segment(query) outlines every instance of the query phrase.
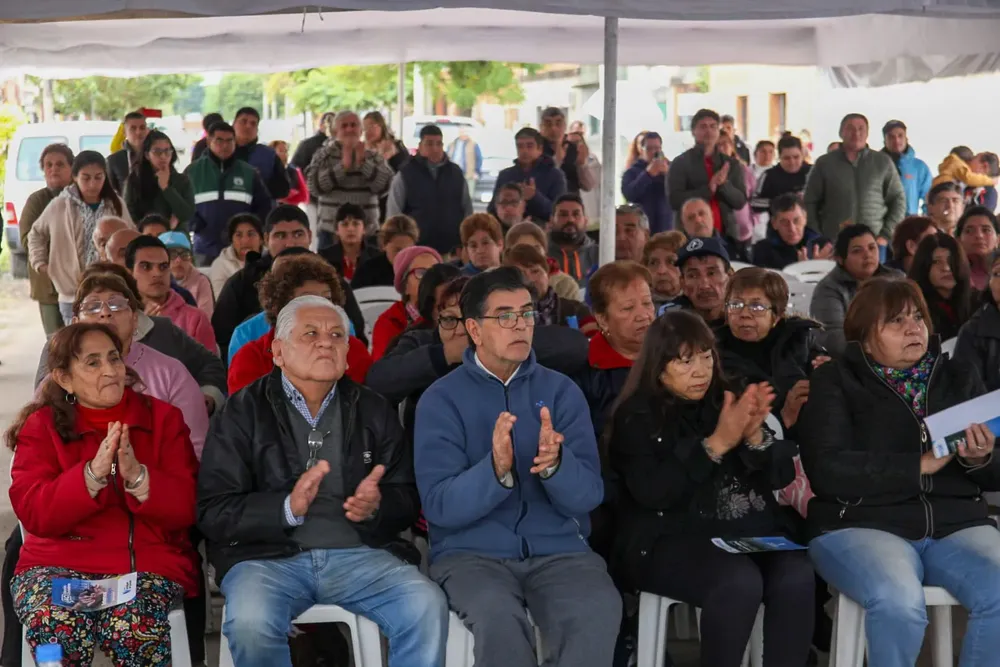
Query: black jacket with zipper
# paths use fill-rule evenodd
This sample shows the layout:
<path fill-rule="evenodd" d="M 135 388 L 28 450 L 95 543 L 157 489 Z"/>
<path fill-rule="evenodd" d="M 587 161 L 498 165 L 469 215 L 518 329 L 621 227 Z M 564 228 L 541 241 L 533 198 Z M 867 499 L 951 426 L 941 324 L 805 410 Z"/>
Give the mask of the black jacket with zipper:
<path fill-rule="evenodd" d="M 876 374 L 858 342 L 851 342 L 843 357 L 818 367 L 810 379 L 810 394 L 799 418 L 798 433 L 802 463 L 816 497 L 809 502 L 808 527 L 811 536 L 844 528 L 860 527 L 886 531 L 907 539 L 941 538 L 964 528 L 991 524 L 982 492 L 1000 489 L 1000 458 L 992 456 L 985 465 L 970 467 L 955 458 L 934 475 L 920 474 L 920 455 L 932 448 L 927 430 L 908 402 Z M 984 387 L 973 367 L 940 353 L 939 339 L 933 336 L 930 349 L 937 355 L 927 387 L 927 414 L 933 414 L 986 393 Z"/>
<path fill-rule="evenodd" d="M 287 418 L 280 369 L 276 369 L 229 398 L 207 437 L 198 479 L 198 525 L 208 541 L 209 560 L 216 568 L 219 582 L 233 565 L 246 560 L 285 558 L 302 552 L 284 519 L 284 501 L 306 468 L 292 437 L 292 430 Z M 395 408 L 381 395 L 344 377 L 338 381 L 334 400 L 340 400 L 344 418 L 342 469 L 345 495 L 349 496 L 376 465 L 381 464 L 387 469 L 379 485 L 382 496 L 378 512 L 373 520 L 353 524 L 362 542 L 370 547 L 385 548 L 411 564 L 420 561 L 416 549 L 398 536 L 417 520 L 420 504 L 414 477 L 412 447 L 405 437 Z"/>
<path fill-rule="evenodd" d="M 975 367 L 979 372 L 988 391 L 1000 390 L 1000 310 L 991 301 L 979 307 L 961 328 L 958 334 L 954 357 Z"/>

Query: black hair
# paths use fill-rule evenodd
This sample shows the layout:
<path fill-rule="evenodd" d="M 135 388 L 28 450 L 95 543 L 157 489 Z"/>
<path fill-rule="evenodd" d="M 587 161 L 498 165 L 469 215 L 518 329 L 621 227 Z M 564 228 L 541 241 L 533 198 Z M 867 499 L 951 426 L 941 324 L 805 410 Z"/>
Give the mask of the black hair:
<path fill-rule="evenodd" d="M 987 167 L 986 175 L 992 178 L 1000 177 L 1000 158 L 998 158 L 997 154 L 990 152 L 983 152 L 978 157 L 986 163 Z"/>
<path fill-rule="evenodd" d="M 561 117 L 565 118 L 565 113 L 560 107 L 551 106 L 544 109 L 541 115 L 541 118 Z"/>
<path fill-rule="evenodd" d="M 970 280 L 971 269 L 968 260 L 960 243 L 954 237 L 942 232 L 938 232 L 924 238 L 920 243 L 914 255 L 908 277 L 918 284 L 930 309 L 934 305 L 945 303 L 953 311 L 956 321 L 963 323 L 969 319 L 974 308 L 974 292 Z M 955 285 L 949 298 L 945 299 L 930 282 L 930 271 L 934 262 L 933 255 L 937 248 L 946 249 L 949 253 L 948 263 L 955 280 Z"/>
<path fill-rule="evenodd" d="M 71 148 L 67 145 L 63 143 L 54 143 L 46 146 L 42 151 L 39 158 L 39 166 L 44 172 L 44 161 L 47 156 L 54 153 L 62 155 L 66 160 L 68 165 L 72 165 L 75 157 Z"/>
<path fill-rule="evenodd" d="M 367 218 L 363 208 L 357 204 L 349 203 L 345 203 L 338 208 L 335 220 L 337 224 L 349 218 L 355 219 L 365 223 Z"/>
<path fill-rule="evenodd" d="M 761 148 L 768 147 L 775 148 L 774 142 L 769 140 L 759 140 L 755 146 L 754 153 L 758 152 Z"/>
<path fill-rule="evenodd" d="M 169 136 L 159 130 L 152 130 L 147 135 L 143 143 L 138 159 L 134 161 L 126 181 L 126 188 L 135 188 L 140 194 L 138 199 L 140 206 L 138 213 L 141 217 L 144 209 L 151 205 L 161 192 L 155 172 L 147 156 L 155 142 L 166 141 L 173 152 L 170 163 L 171 170 L 177 162 L 177 152 Z"/>
<path fill-rule="evenodd" d="M 228 124 L 223 120 L 213 123 L 208 130 L 208 136 L 211 137 L 220 132 L 230 133 L 235 135 L 235 130 L 232 125 Z"/>
<path fill-rule="evenodd" d="M 790 192 L 781 195 L 773 199 L 771 203 L 771 214 L 772 218 L 781 213 L 793 210 L 797 207 L 805 211 L 804 205 L 798 194 Z"/>
<path fill-rule="evenodd" d="M 641 147 L 644 148 L 650 139 L 658 139 L 662 142 L 662 138 L 660 134 L 651 130 L 650 132 L 643 134 L 640 144 Z"/>
<path fill-rule="evenodd" d="M 169 252 L 164 243 L 155 236 L 141 235 L 131 241 L 127 246 L 125 260 L 126 268 L 130 271 L 134 271 L 136 253 L 140 250 L 147 248 L 157 248 L 162 249 L 169 259 Z"/>
<path fill-rule="evenodd" d="M 142 218 L 137 224 L 137 230 L 141 234 L 143 234 L 146 228 L 151 225 L 161 225 L 170 231 L 169 220 L 164 216 L 158 213 L 149 213 L 142 217 Z"/>
<path fill-rule="evenodd" d="M 722 124 L 727 122 L 731 122 L 735 124 L 735 118 L 730 114 L 725 114 L 720 117 L 719 123 Z"/>
<path fill-rule="evenodd" d="M 995 231 L 1000 235 L 1000 223 L 994 213 L 989 208 L 982 206 L 973 206 L 965 209 L 956 226 L 955 236 L 960 237 L 963 231 L 964 226 L 968 220 L 974 217 L 987 217 L 990 221 Z"/>
<path fill-rule="evenodd" d="M 299 246 L 288 246 L 276 255 L 275 259 L 285 257 L 297 256 L 298 255 L 315 254 L 310 249 Z"/>
<path fill-rule="evenodd" d="M 581 207 L 585 207 L 583 201 L 580 195 L 574 192 L 568 192 L 561 195 L 553 202 L 552 209 L 554 215 L 556 208 L 561 204 L 567 202 L 573 202 L 580 205 Z"/>
<path fill-rule="evenodd" d="M 238 227 L 242 224 L 251 224 L 262 238 L 264 234 L 263 225 L 260 220 L 256 215 L 249 213 L 241 213 L 235 215 L 230 218 L 227 224 L 227 237 L 231 245 L 234 236 Z"/>
<path fill-rule="evenodd" d="M 429 124 L 422 127 L 419 133 L 419 138 L 421 141 L 428 136 L 432 136 L 443 137 L 443 134 L 440 128 L 437 125 Z"/>
<path fill-rule="evenodd" d="M 204 116 L 202 122 L 202 127 L 205 132 L 208 133 L 213 125 L 219 122 L 224 122 L 224 117 L 219 113 L 213 112 Z"/>
<path fill-rule="evenodd" d="M 131 120 L 146 120 L 144 114 L 138 111 L 133 111 L 126 114 L 123 122 L 126 123 Z"/>
<path fill-rule="evenodd" d="M 74 179 L 83 168 L 90 166 L 99 166 L 103 169 L 105 177 L 103 185 L 99 195 L 102 201 L 109 203 L 114 210 L 117 216 L 121 216 L 123 212 L 122 202 L 111 183 L 108 172 L 106 160 L 103 155 L 99 152 L 91 150 L 85 150 L 77 154 L 72 163 L 71 170 L 71 174 Z"/>
<path fill-rule="evenodd" d="M 868 234 L 877 240 L 875 233 L 867 226 L 863 224 L 852 224 L 841 229 L 836 238 L 835 243 L 835 256 L 843 261 L 847 257 L 851 241 Z"/>
<path fill-rule="evenodd" d="M 236 113 L 234 117 L 234 121 L 244 115 L 254 116 L 259 122 L 260 118 L 260 114 L 255 108 L 247 106 L 239 109 Z"/>
<path fill-rule="evenodd" d="M 436 303 L 436 294 L 438 287 L 451 281 L 461 275 L 461 268 L 449 263 L 439 263 L 427 269 L 419 283 L 416 306 L 426 327 L 434 327 L 434 314 Z"/>
<path fill-rule="evenodd" d="M 957 182 L 947 181 L 933 186 L 927 194 L 926 201 L 929 204 L 933 204 L 937 196 L 945 192 L 952 192 L 957 194 L 964 195 L 963 189 Z"/>
<path fill-rule="evenodd" d="M 964 145 L 960 145 L 952 148 L 950 153 L 955 155 L 965 162 L 969 162 L 974 159 L 975 155 L 971 148 Z"/>
<path fill-rule="evenodd" d="M 779 154 L 783 150 L 794 148 L 801 150 L 803 150 L 802 141 L 797 137 L 790 134 L 784 134 L 779 140 L 777 144 L 777 150 Z"/>
<path fill-rule="evenodd" d="M 533 139 L 539 147 L 544 146 L 544 140 L 541 134 L 537 129 L 529 127 L 524 127 L 515 134 L 515 141 L 522 139 Z"/>
<path fill-rule="evenodd" d="M 694 115 L 691 120 L 690 128 L 693 132 L 694 129 L 700 121 L 707 118 L 715 120 L 718 123 L 722 123 L 719 115 L 716 111 L 709 109 L 699 109 Z"/>
<path fill-rule="evenodd" d="M 265 233 L 270 233 L 275 225 L 282 222 L 299 222 L 305 229 L 310 230 L 309 220 L 305 211 L 296 206 L 285 204 L 280 204 L 270 211 L 265 222 L 264 229 Z"/>
<path fill-rule="evenodd" d="M 847 113 L 842 119 L 839 126 L 841 133 L 846 123 L 852 120 L 862 120 L 865 124 L 866 127 L 869 127 L 869 122 L 866 116 L 862 114 L 858 113 Z"/>
<path fill-rule="evenodd" d="M 463 319 L 481 319 L 486 313 L 486 304 L 490 295 L 496 292 L 502 291 L 511 292 L 523 289 L 529 291 L 533 300 L 537 298 L 532 287 L 524 278 L 522 273 L 517 267 L 509 266 L 503 266 L 483 272 L 472 277 L 462 290 L 459 303 Z"/>

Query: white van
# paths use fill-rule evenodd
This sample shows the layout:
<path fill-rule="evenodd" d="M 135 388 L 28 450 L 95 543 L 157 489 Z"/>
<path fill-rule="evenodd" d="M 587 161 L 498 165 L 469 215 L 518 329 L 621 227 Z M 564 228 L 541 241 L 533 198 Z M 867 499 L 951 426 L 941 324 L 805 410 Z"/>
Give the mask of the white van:
<path fill-rule="evenodd" d="M 40 156 L 43 149 L 50 144 L 63 143 L 69 146 L 75 154 L 85 150 L 95 150 L 106 156 L 110 153 L 110 145 L 121 123 L 114 121 L 62 121 L 27 124 L 18 128 L 8 146 L 4 187 L 4 225 L 7 247 L 12 252 L 11 263 L 13 277 L 27 277 L 26 248 L 21 247 L 18 228 L 18 220 L 26 200 L 31 193 L 46 186 L 40 164 Z"/>

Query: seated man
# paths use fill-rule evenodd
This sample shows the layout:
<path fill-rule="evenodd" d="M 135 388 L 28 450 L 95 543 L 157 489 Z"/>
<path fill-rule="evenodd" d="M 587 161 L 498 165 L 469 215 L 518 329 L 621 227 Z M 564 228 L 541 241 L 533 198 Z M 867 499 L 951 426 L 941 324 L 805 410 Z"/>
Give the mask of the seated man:
<path fill-rule="evenodd" d="M 794 193 L 786 193 L 775 198 L 771 204 L 771 215 L 765 238 L 754 244 L 752 253 L 753 264 L 761 267 L 780 270 L 791 264 L 812 259 L 832 259 L 834 250 L 833 244 L 815 230 L 806 226 L 806 211 L 798 195 Z"/>
<path fill-rule="evenodd" d="M 712 329 L 725 324 L 725 295 L 729 278 L 732 273 L 729 256 L 719 236 L 707 238 L 693 238 L 680 250 L 676 264 L 680 274 L 681 296 L 667 302 L 658 310 L 660 316 L 669 310 L 678 308 L 691 310 L 698 313 Z"/>
<path fill-rule="evenodd" d="M 473 277 L 462 291 L 460 305 L 469 339 L 462 365 L 431 385 L 418 402 L 415 429 L 415 468 L 423 509 L 430 530 L 431 576 L 444 588 L 451 606 L 474 635 L 474 659 L 477 667 L 528 667 L 538 664 L 532 647 L 533 631 L 524 606 L 540 628 L 547 664 L 560 667 L 606 667 L 611 664 L 621 616 L 621 601 L 602 560 L 587 544 L 590 527 L 588 513 L 602 501 L 603 485 L 595 438 L 585 397 L 568 377 L 538 365 L 531 347 L 535 322 L 533 297 L 516 267 L 503 267 Z"/>
<path fill-rule="evenodd" d="M 105 261 L 113 263 L 124 268 L 126 267 L 126 252 L 130 243 L 142 235 L 134 228 L 124 228 L 112 233 L 106 242 L 104 252 Z M 170 282 L 171 288 L 181 296 L 185 303 L 194 306 L 198 305 L 194 296 L 171 277 Z M 95 245 L 97 240 L 95 231 Z"/>
<path fill-rule="evenodd" d="M 417 560 L 416 550 L 397 535 L 415 522 L 419 507 L 409 449 L 395 410 L 386 399 L 345 377 L 348 334 L 346 312 L 325 297 L 303 296 L 292 300 L 278 315 L 273 346 L 275 370 L 230 399 L 209 435 L 201 465 L 198 488 L 198 517 L 201 530 L 210 537 L 209 554 L 228 607 L 224 628 L 236 667 L 291 667 L 287 638 L 293 620 L 315 604 L 334 604 L 375 621 L 389 641 L 389 667 L 439 667 L 443 665 L 449 613 L 443 592 L 395 553 Z"/>

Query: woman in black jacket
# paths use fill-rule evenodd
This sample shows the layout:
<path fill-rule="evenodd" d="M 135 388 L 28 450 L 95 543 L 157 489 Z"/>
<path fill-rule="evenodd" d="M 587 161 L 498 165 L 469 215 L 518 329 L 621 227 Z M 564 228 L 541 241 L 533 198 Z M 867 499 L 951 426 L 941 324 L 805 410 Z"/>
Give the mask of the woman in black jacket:
<path fill-rule="evenodd" d="M 741 663 L 760 605 L 764 603 L 764 651 L 769 667 L 802 667 L 808 656 L 813 624 L 814 572 L 804 551 L 730 554 L 713 544 L 712 539 L 791 535 L 772 493 L 794 479 L 794 443 L 776 440 L 764 424 L 775 395 L 767 383 L 749 385 L 737 399 L 722 376 L 712 334 L 700 316 L 684 311 L 670 311 L 651 325 L 640 355 L 613 410 L 605 457 L 625 485 L 619 497 L 617 535 L 611 564 L 623 585 L 679 600 L 701 608 L 701 666 L 706 667 L 737 667 Z"/>
<path fill-rule="evenodd" d="M 810 554 L 820 575 L 841 593 L 865 606 L 869 664 L 881 667 L 913 667 L 918 656 L 927 623 L 923 586 L 942 586 L 971 612 L 960 661 L 963 667 L 994 665 L 1000 652 L 1000 537 L 981 492 L 1000 488 L 1000 465 L 993 454 L 995 435 L 983 424 L 970 424 L 953 452 L 937 459 L 924 418 L 985 393 L 974 368 L 940 353 L 939 339 L 930 337 L 928 309 L 918 286 L 910 280 L 875 278 L 862 285 L 847 313 L 844 328 L 848 344 L 844 356 L 819 368 L 812 376 L 810 397 L 802 413 L 798 431 L 802 460 L 816 497 L 809 503 Z"/>
<path fill-rule="evenodd" d="M 963 324 L 971 317 L 978 294 L 970 284 L 970 265 L 960 244 L 950 235 L 940 232 L 924 237 L 918 246 L 907 276 L 918 284 L 928 305 L 933 331 L 943 340 L 954 338 Z"/>
<path fill-rule="evenodd" d="M 1000 253 L 994 253 L 990 263 L 990 279 L 982 297 L 982 304 L 962 327 L 959 332 L 954 354 L 954 359 L 962 361 L 978 369 L 988 392 L 1000 389 L 1000 307 Z"/>

